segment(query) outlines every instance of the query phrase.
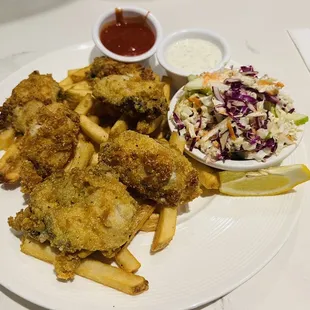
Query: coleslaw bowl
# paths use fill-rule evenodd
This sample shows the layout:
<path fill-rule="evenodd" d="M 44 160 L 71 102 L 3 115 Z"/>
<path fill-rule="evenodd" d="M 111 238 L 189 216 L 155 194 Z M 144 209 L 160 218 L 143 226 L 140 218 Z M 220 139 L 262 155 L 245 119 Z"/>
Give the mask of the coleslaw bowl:
<path fill-rule="evenodd" d="M 224 161 L 220 160 L 213 162 L 206 162 L 206 155 L 197 148 L 190 149 L 188 145 L 185 146 L 185 152 L 190 156 L 196 160 L 211 167 L 222 170 L 233 171 L 251 171 L 268 168 L 268 167 L 280 165 L 282 161 L 290 155 L 298 146 L 302 139 L 303 135 L 303 126 L 300 126 L 302 130 L 298 134 L 296 143 L 291 145 L 286 146 L 278 155 L 273 155 L 268 158 L 264 161 L 258 161 L 253 159 L 245 160 L 235 160 L 227 159 Z M 173 119 L 173 113 L 176 105 L 179 99 L 184 93 L 184 86 L 176 92 L 171 101 L 168 113 L 168 122 L 171 132 L 178 131 L 177 127 Z"/>

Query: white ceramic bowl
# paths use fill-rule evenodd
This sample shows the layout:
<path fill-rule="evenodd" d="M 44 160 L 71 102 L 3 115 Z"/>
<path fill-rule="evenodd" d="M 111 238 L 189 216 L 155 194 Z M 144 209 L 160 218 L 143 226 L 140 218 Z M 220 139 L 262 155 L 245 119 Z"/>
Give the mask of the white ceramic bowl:
<path fill-rule="evenodd" d="M 129 18 L 148 15 L 146 21 L 155 35 L 155 42 L 151 49 L 144 53 L 140 55 L 134 56 L 123 56 L 112 52 L 105 47 L 102 43 L 100 39 L 100 33 L 103 26 L 110 22 L 115 20 L 115 9 L 108 10 L 99 17 L 95 23 L 92 29 L 92 37 L 95 44 L 100 51 L 105 55 L 113 59 L 118 61 L 130 63 L 135 62 L 140 62 L 145 60 L 149 58 L 155 53 L 160 42 L 162 38 L 162 28 L 159 22 L 152 13 L 147 10 L 142 8 L 132 7 L 122 7 L 123 14 L 124 18 Z"/>
<path fill-rule="evenodd" d="M 194 149 L 190 151 L 188 146 L 185 147 L 185 152 L 192 157 L 197 160 L 207 165 L 221 170 L 236 171 L 251 171 L 268 168 L 269 167 L 280 165 L 282 161 L 292 153 L 297 147 L 302 139 L 303 133 L 303 129 L 299 134 L 296 144 L 285 147 L 280 153 L 279 155 L 273 155 L 264 162 L 259 162 L 255 160 L 232 160 L 218 161 L 211 163 L 205 163 L 205 154 L 198 149 Z M 169 127 L 172 132 L 177 130 L 176 126 L 172 120 L 173 112 L 177 103 L 179 98 L 183 95 L 183 86 L 174 96 L 171 101 L 168 113 L 168 119 Z"/>
<path fill-rule="evenodd" d="M 171 77 L 174 88 L 178 89 L 182 86 L 187 83 L 187 77 L 194 73 L 176 68 L 167 62 L 166 57 L 166 52 L 168 47 L 175 42 L 179 41 L 179 40 L 192 38 L 199 39 L 204 39 L 209 41 L 218 46 L 222 53 L 222 59 L 220 63 L 210 71 L 216 71 L 222 68 L 229 62 L 231 55 L 229 46 L 225 39 L 221 36 L 210 30 L 197 28 L 191 29 L 184 29 L 173 33 L 167 36 L 159 45 L 157 51 L 157 57 L 160 64 L 166 71 L 168 76 Z"/>

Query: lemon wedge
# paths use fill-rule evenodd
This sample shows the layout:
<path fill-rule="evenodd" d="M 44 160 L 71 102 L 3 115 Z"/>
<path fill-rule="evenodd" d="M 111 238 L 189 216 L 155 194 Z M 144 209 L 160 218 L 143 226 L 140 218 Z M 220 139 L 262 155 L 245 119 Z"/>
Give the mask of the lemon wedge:
<path fill-rule="evenodd" d="M 221 193 L 233 196 L 266 196 L 282 194 L 291 190 L 297 185 L 310 180 L 310 170 L 304 165 L 296 164 L 296 165 L 273 167 L 253 172 L 244 172 L 224 171 L 219 173 L 220 181 L 221 184 L 219 189 Z"/>

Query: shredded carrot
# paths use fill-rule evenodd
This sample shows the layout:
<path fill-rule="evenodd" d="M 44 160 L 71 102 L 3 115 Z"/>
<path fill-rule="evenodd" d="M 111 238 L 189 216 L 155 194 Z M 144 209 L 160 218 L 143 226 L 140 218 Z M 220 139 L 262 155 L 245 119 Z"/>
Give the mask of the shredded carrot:
<path fill-rule="evenodd" d="M 219 143 L 217 141 L 213 141 L 212 144 L 217 148 L 219 148 Z"/>
<path fill-rule="evenodd" d="M 206 73 L 205 73 L 203 77 L 204 79 L 203 83 L 204 87 L 210 80 L 218 80 L 220 76 L 221 75 L 217 72 L 210 73 L 208 72 Z"/>
<path fill-rule="evenodd" d="M 201 101 L 200 100 L 200 99 L 195 96 L 191 96 L 193 97 L 189 97 L 188 100 L 193 103 L 196 107 L 200 108 L 202 105 Z"/>
<path fill-rule="evenodd" d="M 256 83 L 263 86 L 264 85 L 273 85 L 274 83 L 269 80 L 260 80 Z"/>
<path fill-rule="evenodd" d="M 282 88 L 285 86 L 283 83 L 278 81 L 277 83 L 276 81 L 276 83 L 270 80 L 259 80 L 257 83 L 262 86 L 267 85 L 271 86 L 272 85 L 277 87 Z"/>
<path fill-rule="evenodd" d="M 292 136 L 290 135 L 288 135 L 287 138 L 291 141 L 293 142 L 294 140 Z"/>
<path fill-rule="evenodd" d="M 227 127 L 229 131 L 230 137 L 231 135 L 232 140 L 236 140 L 236 136 L 233 129 L 230 121 L 227 121 Z"/>
<path fill-rule="evenodd" d="M 277 82 L 275 85 L 280 88 L 283 88 L 285 85 L 281 82 Z"/>

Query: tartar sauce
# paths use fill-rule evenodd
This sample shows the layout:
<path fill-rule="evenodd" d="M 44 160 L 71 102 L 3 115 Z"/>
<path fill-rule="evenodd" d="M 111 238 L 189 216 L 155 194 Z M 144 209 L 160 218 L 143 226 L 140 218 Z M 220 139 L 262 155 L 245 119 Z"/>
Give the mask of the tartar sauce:
<path fill-rule="evenodd" d="M 183 39 L 173 43 L 168 48 L 166 54 L 166 59 L 168 63 L 173 66 L 184 71 L 189 72 L 195 74 L 199 74 L 215 67 L 219 64 L 222 58 L 222 54 L 220 48 L 213 43 L 209 41 L 202 39 L 191 38 L 187 39 Z"/>

